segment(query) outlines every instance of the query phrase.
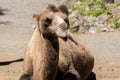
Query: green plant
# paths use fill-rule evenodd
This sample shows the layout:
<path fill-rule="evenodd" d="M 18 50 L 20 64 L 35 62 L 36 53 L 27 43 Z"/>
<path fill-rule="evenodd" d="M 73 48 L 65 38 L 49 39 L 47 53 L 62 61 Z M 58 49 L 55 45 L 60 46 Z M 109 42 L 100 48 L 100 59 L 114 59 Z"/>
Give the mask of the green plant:
<path fill-rule="evenodd" d="M 100 0 L 95 0 L 97 1 L 91 0 L 79 0 L 85 4 L 80 4 L 82 5 L 78 4 L 70 4 L 68 8 L 69 8 L 69 11 L 70 13 L 74 11 L 75 10 L 79 10 L 83 15 L 88 16 L 90 15 L 95 16 L 99 16 L 101 14 L 111 14 L 111 12 L 106 3 L 105 3 Z"/>
<path fill-rule="evenodd" d="M 71 33 L 77 33 L 76 29 L 69 29 Z"/>
<path fill-rule="evenodd" d="M 115 18 L 117 17 L 113 18 L 112 18 L 108 20 L 108 24 L 112 24 L 111 23 L 115 25 L 112 25 L 108 28 L 112 28 L 116 29 L 120 28 L 120 23 L 119 18 Z"/>
<path fill-rule="evenodd" d="M 92 0 L 79 0 L 82 2 L 90 2 L 94 0 Z"/>

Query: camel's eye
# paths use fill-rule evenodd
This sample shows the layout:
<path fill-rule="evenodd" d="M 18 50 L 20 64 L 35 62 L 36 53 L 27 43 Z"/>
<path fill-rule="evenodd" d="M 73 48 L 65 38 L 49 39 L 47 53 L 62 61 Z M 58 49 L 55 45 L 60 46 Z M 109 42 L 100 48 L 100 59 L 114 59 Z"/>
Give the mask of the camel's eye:
<path fill-rule="evenodd" d="M 44 18 L 44 22 L 47 23 L 51 24 L 49 23 L 51 23 L 51 19 L 47 18 Z"/>
<path fill-rule="evenodd" d="M 44 26 L 47 27 L 50 25 L 52 20 L 49 18 L 47 17 L 42 20 Z"/>

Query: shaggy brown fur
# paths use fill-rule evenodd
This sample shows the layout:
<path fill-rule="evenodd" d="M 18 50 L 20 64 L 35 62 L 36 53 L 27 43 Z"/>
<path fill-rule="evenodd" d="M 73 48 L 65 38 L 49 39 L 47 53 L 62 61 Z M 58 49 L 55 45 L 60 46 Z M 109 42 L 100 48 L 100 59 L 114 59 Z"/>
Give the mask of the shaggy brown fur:
<path fill-rule="evenodd" d="M 63 5 L 58 8 L 53 5 L 49 5 L 49 6 L 42 10 L 40 15 L 34 15 L 36 21 L 38 21 L 40 22 L 36 24 L 41 26 L 35 29 L 33 36 L 33 37 L 30 42 L 26 51 L 24 65 L 24 73 L 20 80 L 30 80 L 30 76 L 33 76 L 33 80 L 85 80 L 91 74 L 94 64 L 94 58 L 90 51 L 86 49 L 76 37 L 72 35 L 68 35 L 68 31 L 67 31 L 69 27 L 68 12 L 67 8 L 64 6 Z M 55 78 L 56 76 L 56 79 Z"/>
<path fill-rule="evenodd" d="M 60 79 L 67 80 L 86 80 L 88 76 L 92 73 L 92 71 L 94 64 L 94 58 L 90 51 L 87 49 L 86 48 L 83 44 L 81 44 L 80 40 L 75 37 L 75 35 L 71 35 L 71 37 L 70 35 L 66 42 L 61 39 L 59 39 L 60 48 L 59 63 L 59 71 L 58 69 L 57 79 L 55 80 L 62 80 Z"/>
<path fill-rule="evenodd" d="M 67 18 L 67 14 L 65 14 L 65 12 L 58 8 L 53 5 L 50 5 L 44 9 L 43 10 L 39 15 L 34 14 L 33 17 L 36 20 L 37 24 L 36 28 L 35 29 L 32 37 L 28 45 L 27 49 L 25 53 L 24 62 L 24 73 L 20 78 L 20 80 L 55 80 L 56 75 L 58 70 L 58 66 L 59 52 L 59 48 L 58 37 L 62 38 L 64 39 L 67 35 L 67 30 L 69 25 Z M 60 6 L 63 7 L 65 6 Z"/>

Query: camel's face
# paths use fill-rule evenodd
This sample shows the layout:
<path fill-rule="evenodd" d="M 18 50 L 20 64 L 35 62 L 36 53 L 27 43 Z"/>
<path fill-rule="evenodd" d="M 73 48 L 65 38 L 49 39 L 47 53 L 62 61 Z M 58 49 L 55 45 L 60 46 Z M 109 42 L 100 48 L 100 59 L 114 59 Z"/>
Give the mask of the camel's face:
<path fill-rule="evenodd" d="M 43 18 L 43 22 L 41 19 L 42 29 L 40 29 L 44 32 L 43 33 L 47 35 L 52 34 L 57 35 L 59 37 L 66 37 L 67 36 L 68 26 L 68 25 L 61 16 L 56 13 L 54 14 L 55 13 L 51 13 L 51 16 L 53 16 L 52 19 L 48 17 Z M 50 24 L 47 24 L 48 23 Z"/>
<path fill-rule="evenodd" d="M 67 14 L 63 12 L 58 8 L 54 7 L 56 6 L 51 5 L 51 6 L 46 7 L 48 8 L 43 9 L 43 10 L 40 15 L 39 21 L 40 25 L 40 31 L 41 31 L 43 35 L 48 36 L 52 36 L 63 37 L 61 38 L 67 37 L 68 33 L 68 31 L 69 23 Z"/>

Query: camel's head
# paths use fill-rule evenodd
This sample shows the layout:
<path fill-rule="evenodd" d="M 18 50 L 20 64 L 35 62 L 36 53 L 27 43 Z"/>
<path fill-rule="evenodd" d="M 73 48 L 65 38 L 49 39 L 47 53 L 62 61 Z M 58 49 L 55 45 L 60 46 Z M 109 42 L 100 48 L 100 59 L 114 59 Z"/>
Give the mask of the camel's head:
<path fill-rule="evenodd" d="M 62 38 L 66 38 L 68 34 L 69 23 L 68 16 L 68 11 L 66 7 L 67 6 L 62 5 L 59 7 L 54 6 L 56 5 L 48 5 L 47 7 L 43 9 L 39 15 L 35 14 L 33 16 L 34 19 L 39 22 L 39 26 L 41 33 L 45 36 L 54 36 Z"/>

